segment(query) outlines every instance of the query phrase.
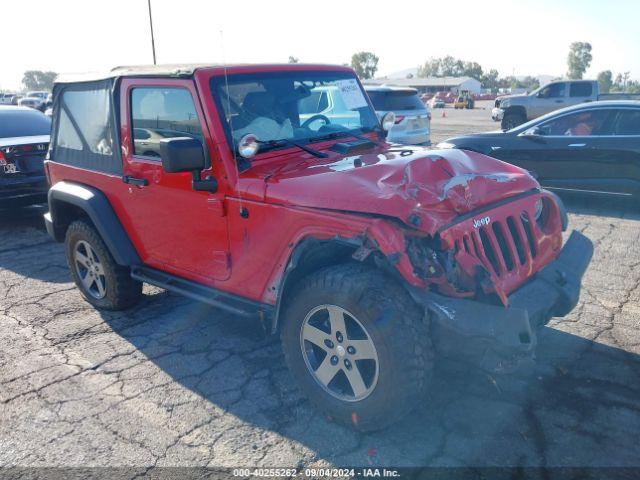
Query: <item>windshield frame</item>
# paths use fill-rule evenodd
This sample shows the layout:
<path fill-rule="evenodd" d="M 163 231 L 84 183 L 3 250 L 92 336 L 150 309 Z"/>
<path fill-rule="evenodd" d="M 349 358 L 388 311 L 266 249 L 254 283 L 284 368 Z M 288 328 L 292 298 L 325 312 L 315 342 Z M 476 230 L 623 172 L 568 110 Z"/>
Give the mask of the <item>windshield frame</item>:
<path fill-rule="evenodd" d="M 323 142 L 336 142 L 339 138 L 354 135 L 362 135 L 382 128 L 377 114 L 366 91 L 357 75 L 352 70 L 346 69 L 309 68 L 289 70 L 259 70 L 247 72 L 229 73 L 225 78 L 224 74 L 211 76 L 208 80 L 211 97 L 217 110 L 218 120 L 224 132 L 227 143 L 232 153 L 237 156 L 237 145 L 233 138 L 231 126 L 226 119 L 226 107 L 222 104 L 223 96 L 220 89 L 226 87 L 227 82 L 231 84 L 230 80 L 238 81 L 255 79 L 257 77 L 271 76 L 276 77 L 294 77 L 309 74 L 321 76 L 330 76 L 336 79 L 355 79 L 365 99 L 371 114 L 375 120 L 373 128 L 366 127 L 346 129 L 342 131 L 332 132 L 338 134 L 331 138 L 320 138 L 326 135 L 319 135 L 315 137 L 296 137 L 288 139 L 280 139 L 268 142 L 261 146 L 254 160 L 262 155 L 267 155 L 284 150 L 297 149 L 288 142 L 293 141 L 305 145 Z"/>

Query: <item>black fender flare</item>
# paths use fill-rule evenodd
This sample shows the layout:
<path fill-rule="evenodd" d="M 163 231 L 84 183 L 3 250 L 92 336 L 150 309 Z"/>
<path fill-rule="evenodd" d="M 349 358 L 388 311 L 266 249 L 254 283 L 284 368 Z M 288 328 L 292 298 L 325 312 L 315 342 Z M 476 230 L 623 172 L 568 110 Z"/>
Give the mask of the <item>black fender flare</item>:
<path fill-rule="evenodd" d="M 48 199 L 49 211 L 45 216 L 45 223 L 49 234 L 58 242 L 64 241 L 66 230 L 69 224 L 63 220 L 67 218 L 64 214 L 65 207 L 70 205 L 84 212 L 89 218 L 97 230 L 118 265 L 127 266 L 141 265 L 141 260 L 135 248 L 105 194 L 96 188 L 73 182 L 59 181 L 48 190 Z"/>

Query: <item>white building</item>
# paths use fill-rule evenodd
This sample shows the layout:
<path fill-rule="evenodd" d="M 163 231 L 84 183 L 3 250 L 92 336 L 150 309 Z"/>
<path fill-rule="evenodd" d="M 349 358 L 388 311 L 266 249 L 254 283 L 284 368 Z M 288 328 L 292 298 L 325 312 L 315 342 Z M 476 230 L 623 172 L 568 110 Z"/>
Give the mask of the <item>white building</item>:
<path fill-rule="evenodd" d="M 364 84 L 373 85 L 383 85 L 405 87 L 411 87 L 417 89 L 419 93 L 433 93 L 443 91 L 457 93 L 462 90 L 467 90 L 473 93 L 481 93 L 481 83 L 476 79 L 469 77 L 415 77 L 411 78 L 381 78 L 362 81 Z"/>

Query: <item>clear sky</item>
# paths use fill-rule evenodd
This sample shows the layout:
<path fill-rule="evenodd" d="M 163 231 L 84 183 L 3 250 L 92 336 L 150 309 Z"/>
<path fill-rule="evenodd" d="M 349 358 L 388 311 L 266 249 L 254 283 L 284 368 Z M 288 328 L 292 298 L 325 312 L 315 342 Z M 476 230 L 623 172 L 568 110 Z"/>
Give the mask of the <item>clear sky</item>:
<path fill-rule="evenodd" d="M 593 63 L 586 76 L 594 77 L 600 70 L 631 71 L 631 78 L 640 78 L 640 0 L 566 0 L 504 1 L 482 0 L 381 2 L 346 0 L 152 0 L 158 63 L 209 62 L 286 62 L 290 54 L 304 62 L 349 63 L 352 53 L 363 50 L 373 51 L 380 57 L 379 71 L 381 75 L 416 66 L 431 57 L 449 55 L 478 62 L 486 69 L 495 68 L 503 75 L 561 75 L 565 72 L 568 47 L 572 41 L 589 41 L 593 47 Z M 0 56 L 0 89 L 19 88 L 23 72 L 30 69 L 76 72 L 105 70 L 117 65 L 152 63 L 146 0 L 2 0 Z"/>

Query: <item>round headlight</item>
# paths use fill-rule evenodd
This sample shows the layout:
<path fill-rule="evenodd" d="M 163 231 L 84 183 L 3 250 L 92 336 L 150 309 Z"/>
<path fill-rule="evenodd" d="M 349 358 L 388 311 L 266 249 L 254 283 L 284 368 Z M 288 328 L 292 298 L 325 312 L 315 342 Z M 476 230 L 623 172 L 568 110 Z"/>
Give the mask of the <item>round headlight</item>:
<path fill-rule="evenodd" d="M 387 112 L 382 118 L 381 122 L 382 126 L 385 131 L 390 131 L 393 126 L 394 126 L 396 117 L 394 113 L 392 112 Z"/>
<path fill-rule="evenodd" d="M 535 205 L 534 216 L 535 214 L 535 220 L 538 226 L 541 230 L 545 230 L 548 226 L 549 221 L 552 215 L 553 210 L 553 206 L 552 201 L 548 198 L 539 198 Z"/>
<path fill-rule="evenodd" d="M 244 158 L 249 159 L 255 156 L 259 149 L 259 145 L 257 137 L 253 134 L 246 134 L 239 140 L 238 145 L 238 151 L 240 155 Z"/>
<path fill-rule="evenodd" d="M 539 222 L 542 216 L 544 207 L 542 198 L 541 198 L 536 201 L 534 209 L 534 214 L 536 222 Z"/>

